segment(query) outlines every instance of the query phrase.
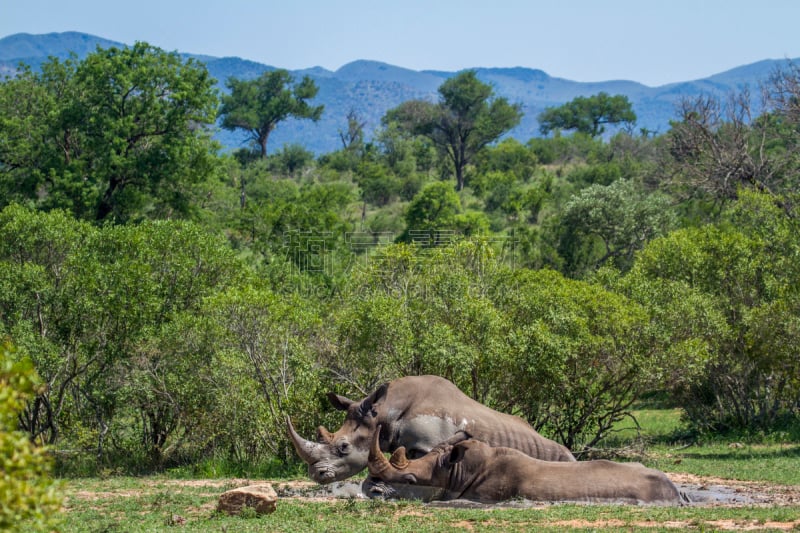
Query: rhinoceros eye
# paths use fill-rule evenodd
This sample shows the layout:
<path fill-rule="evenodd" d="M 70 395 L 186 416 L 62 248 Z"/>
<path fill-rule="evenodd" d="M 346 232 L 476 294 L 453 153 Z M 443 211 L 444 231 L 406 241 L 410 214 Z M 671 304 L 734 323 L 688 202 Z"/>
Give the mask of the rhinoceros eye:
<path fill-rule="evenodd" d="M 346 441 L 342 441 L 338 446 L 339 452 L 344 455 L 349 454 L 350 452 L 350 444 Z"/>

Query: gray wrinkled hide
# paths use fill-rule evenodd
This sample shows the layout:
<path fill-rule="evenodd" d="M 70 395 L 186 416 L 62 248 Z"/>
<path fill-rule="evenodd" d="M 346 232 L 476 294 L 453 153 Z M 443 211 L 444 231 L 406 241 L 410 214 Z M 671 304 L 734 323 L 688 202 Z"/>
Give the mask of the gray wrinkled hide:
<path fill-rule="evenodd" d="M 403 448 L 396 451 L 388 461 L 378 449 L 376 435 L 369 458 L 370 477 L 381 480 L 393 488 L 398 484 L 406 483 L 416 486 L 427 486 L 442 489 L 441 500 L 471 500 L 481 502 L 496 502 L 519 498 L 544 502 L 616 503 L 662 505 L 677 505 L 685 501 L 673 483 L 661 472 L 636 463 L 617 463 L 605 460 L 578 462 L 548 462 L 532 458 L 516 450 L 504 447 L 493 447 L 485 443 L 472 439 L 457 443 L 441 445 L 419 459 L 407 460 Z"/>

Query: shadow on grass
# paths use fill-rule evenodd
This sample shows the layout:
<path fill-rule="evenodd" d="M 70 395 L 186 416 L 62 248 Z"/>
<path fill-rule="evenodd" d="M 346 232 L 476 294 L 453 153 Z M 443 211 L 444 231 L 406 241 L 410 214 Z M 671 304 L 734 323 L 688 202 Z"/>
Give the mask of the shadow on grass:
<path fill-rule="evenodd" d="M 634 436 L 629 435 L 616 435 L 612 433 L 601 441 L 600 447 L 609 448 L 642 447 L 645 448 L 653 446 L 679 446 L 685 444 L 696 443 L 698 440 L 698 434 L 690 429 L 686 428 L 677 428 L 669 432 L 650 434 L 645 430 Z"/>
<path fill-rule="evenodd" d="M 773 447 L 765 448 L 754 448 L 747 446 L 743 448 L 735 448 L 720 452 L 718 451 L 711 451 L 705 454 L 702 450 L 695 452 L 685 451 L 675 455 L 686 459 L 728 461 L 740 461 L 744 459 L 762 460 L 771 459 L 800 459 L 800 445 L 795 445 L 788 448 L 777 448 Z"/>
<path fill-rule="evenodd" d="M 54 474 L 60 478 L 102 478 L 132 476 L 146 476 L 162 474 L 178 479 L 259 478 L 294 478 L 307 476 L 307 466 L 299 460 L 283 461 L 278 458 L 266 458 L 258 460 L 234 460 L 224 456 L 205 458 L 193 461 L 189 460 L 177 461 L 155 467 L 144 458 L 133 455 L 126 457 L 115 456 L 100 460 L 92 453 L 72 453 L 68 455 L 56 453 Z"/>

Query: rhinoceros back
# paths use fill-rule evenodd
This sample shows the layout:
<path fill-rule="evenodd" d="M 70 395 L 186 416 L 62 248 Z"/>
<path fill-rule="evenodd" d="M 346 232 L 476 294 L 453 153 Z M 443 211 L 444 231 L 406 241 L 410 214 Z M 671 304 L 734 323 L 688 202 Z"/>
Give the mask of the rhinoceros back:
<path fill-rule="evenodd" d="M 542 436 L 521 418 L 496 411 L 470 398 L 451 382 L 438 376 L 409 376 L 391 382 L 381 409 L 389 423 L 393 423 L 400 433 L 407 432 L 398 439 L 398 445 L 407 445 L 412 441 L 426 441 L 423 447 L 428 449 L 442 440 L 445 433 L 450 432 L 450 436 L 459 430 L 464 430 L 473 437 L 495 446 L 502 446 L 517 449 L 532 457 L 549 461 L 575 461 L 567 448 Z M 435 428 L 430 430 L 430 435 L 426 434 L 426 427 Z"/>
<path fill-rule="evenodd" d="M 472 432 L 467 429 L 476 439 L 484 441 L 494 447 L 506 447 L 516 449 L 532 457 L 547 461 L 575 461 L 574 457 L 566 447 L 552 440 L 545 438 L 537 432 L 526 422 L 520 418 L 502 413 L 496 413 L 495 418 L 491 423 L 476 425 Z"/>

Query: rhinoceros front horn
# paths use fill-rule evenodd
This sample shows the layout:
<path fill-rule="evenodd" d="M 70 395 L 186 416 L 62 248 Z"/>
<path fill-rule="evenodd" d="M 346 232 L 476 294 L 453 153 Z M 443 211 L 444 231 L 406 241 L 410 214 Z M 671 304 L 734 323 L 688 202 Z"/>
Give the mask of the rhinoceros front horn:
<path fill-rule="evenodd" d="M 299 436 L 295 430 L 289 417 L 287 415 L 286 419 L 288 432 L 297 453 L 303 461 L 310 465 L 315 463 L 323 456 L 324 446 L 318 443 L 306 440 Z"/>
<path fill-rule="evenodd" d="M 369 471 L 372 476 L 380 477 L 380 474 L 388 470 L 392 470 L 392 466 L 382 453 L 379 442 L 381 427 L 379 424 L 374 433 L 369 451 L 368 462 L 368 467 Z"/>

